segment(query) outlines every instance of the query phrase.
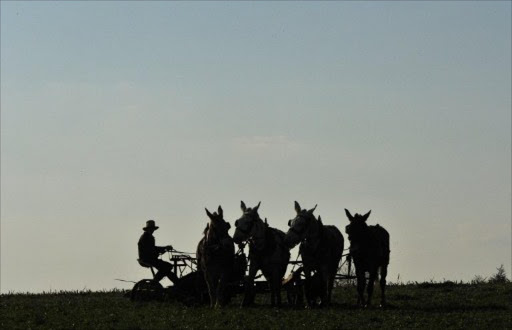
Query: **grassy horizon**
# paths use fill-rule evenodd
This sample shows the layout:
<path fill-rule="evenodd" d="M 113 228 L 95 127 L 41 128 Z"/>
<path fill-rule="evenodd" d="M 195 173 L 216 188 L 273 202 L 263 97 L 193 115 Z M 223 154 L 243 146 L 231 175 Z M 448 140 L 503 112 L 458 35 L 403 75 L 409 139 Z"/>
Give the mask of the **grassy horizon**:
<path fill-rule="evenodd" d="M 244 309 L 239 307 L 239 296 L 229 305 L 221 309 L 211 309 L 205 306 L 188 307 L 178 302 L 155 302 L 135 303 L 124 296 L 127 291 L 119 290 L 96 292 L 90 291 L 56 292 L 44 294 L 0 294 L 0 327 L 11 329 L 58 329 L 62 328 L 83 329 L 97 328 L 134 329 L 186 328 L 235 329 L 253 328 L 272 329 L 302 328 L 321 329 L 376 327 L 385 328 L 482 328 L 486 327 L 499 328 L 512 328 L 512 283 L 479 283 L 427 282 L 404 284 L 390 284 L 387 295 L 390 306 L 386 308 L 373 307 L 364 309 L 356 307 L 356 291 L 353 285 L 338 287 L 334 291 L 332 307 L 320 309 L 295 308 L 284 306 L 279 309 L 270 307 L 268 295 L 259 295 L 257 306 Z M 377 284 L 373 303 L 378 303 L 380 294 Z"/>

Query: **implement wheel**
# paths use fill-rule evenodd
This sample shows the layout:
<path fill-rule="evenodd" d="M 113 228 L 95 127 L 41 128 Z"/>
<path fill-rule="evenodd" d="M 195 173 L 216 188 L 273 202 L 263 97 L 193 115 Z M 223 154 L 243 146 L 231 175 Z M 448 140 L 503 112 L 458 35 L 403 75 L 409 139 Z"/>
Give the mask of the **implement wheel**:
<path fill-rule="evenodd" d="M 163 300 L 164 296 L 164 290 L 161 284 L 155 280 L 149 279 L 145 279 L 136 283 L 132 289 L 130 299 L 133 301 L 146 301 L 159 300 Z"/>

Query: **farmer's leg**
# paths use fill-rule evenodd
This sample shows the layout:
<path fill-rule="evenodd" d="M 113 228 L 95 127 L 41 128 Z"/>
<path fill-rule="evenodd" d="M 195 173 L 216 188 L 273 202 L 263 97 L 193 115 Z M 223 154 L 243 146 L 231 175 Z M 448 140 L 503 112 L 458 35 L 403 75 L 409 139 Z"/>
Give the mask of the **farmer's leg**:
<path fill-rule="evenodd" d="M 178 279 L 176 275 L 172 270 L 172 268 L 173 268 L 171 264 L 162 260 L 159 259 L 152 265 L 159 270 L 155 276 L 155 280 L 159 281 L 165 276 L 167 276 L 174 284 L 176 283 Z"/>

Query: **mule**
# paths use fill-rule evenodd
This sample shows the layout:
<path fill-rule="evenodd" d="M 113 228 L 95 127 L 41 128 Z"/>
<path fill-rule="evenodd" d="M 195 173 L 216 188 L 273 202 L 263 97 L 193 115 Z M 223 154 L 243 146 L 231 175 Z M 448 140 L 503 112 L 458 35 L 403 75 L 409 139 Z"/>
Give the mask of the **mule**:
<path fill-rule="evenodd" d="M 386 278 L 390 255 L 389 233 L 382 227 L 378 224 L 374 226 L 368 226 L 366 222 L 371 212 L 370 211 L 364 215 L 356 214 L 353 217 L 349 211 L 345 208 L 345 212 L 350 222 L 346 227 L 346 231 L 350 244 L 350 255 L 354 262 L 357 281 L 358 305 L 363 306 L 370 306 L 375 281 L 377 276 L 379 268 L 380 270 L 381 306 L 385 306 L 386 302 L 385 296 Z M 369 272 L 369 279 L 367 289 L 367 300 L 365 305 L 364 295 L 364 291 L 366 284 L 365 272 Z"/>
<path fill-rule="evenodd" d="M 306 301 L 308 306 L 312 306 L 316 305 L 316 299 L 318 290 L 314 290 L 314 284 L 312 273 L 314 270 L 319 278 L 321 306 L 328 305 L 331 301 L 332 291 L 340 260 L 341 260 L 344 246 L 344 239 L 342 234 L 335 226 L 323 224 L 320 216 L 316 219 L 313 213 L 317 206 L 309 210 L 301 209 L 299 203 L 295 201 L 295 205 L 296 217 L 288 222 L 289 229 L 285 237 L 285 242 L 291 249 L 300 242 L 299 252 L 302 259 L 306 281 Z"/>
<path fill-rule="evenodd" d="M 223 219 L 223 211 L 220 205 L 217 212 L 211 213 L 205 207 L 206 213 L 210 220 L 204 231 L 204 236 L 197 245 L 197 260 L 199 268 L 203 273 L 207 284 L 211 307 L 217 307 L 225 305 L 228 299 L 226 288 L 232 273 L 235 253 L 233 240 L 229 234 L 230 224 Z"/>
<path fill-rule="evenodd" d="M 242 216 L 235 223 L 236 230 L 233 236 L 234 241 L 239 244 L 249 240 L 249 263 L 250 261 L 249 273 L 246 280 L 246 288 L 244 297 L 242 302 L 242 306 L 246 306 L 253 303 L 254 296 L 253 292 L 254 288 L 254 281 L 257 271 L 261 271 L 269 284 L 271 293 L 271 306 L 281 306 L 281 290 L 282 280 L 284 276 L 289 262 L 290 256 L 289 250 L 284 243 L 285 234 L 280 230 L 268 226 L 267 222 L 261 219 L 258 212 L 261 202 L 255 208 L 248 208 L 243 201 L 241 202 Z"/>

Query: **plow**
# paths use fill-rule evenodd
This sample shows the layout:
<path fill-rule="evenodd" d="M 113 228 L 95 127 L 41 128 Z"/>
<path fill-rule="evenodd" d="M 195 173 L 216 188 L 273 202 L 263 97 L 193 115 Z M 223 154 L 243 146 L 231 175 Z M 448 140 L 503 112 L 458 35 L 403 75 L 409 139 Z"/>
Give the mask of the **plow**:
<path fill-rule="evenodd" d="M 205 305 L 210 303 L 207 285 L 202 272 L 198 267 L 197 260 L 194 253 L 190 253 L 173 250 L 168 252 L 168 258 L 178 279 L 173 285 L 165 287 L 153 278 L 155 274 L 154 268 L 138 260 L 140 266 L 151 269 L 152 278 L 146 278 L 136 282 L 129 294 L 131 301 L 178 301 L 186 305 Z M 284 290 L 286 294 L 288 305 L 297 306 L 303 304 L 305 284 L 314 288 L 318 281 L 318 276 L 313 275 L 310 283 L 306 283 L 303 271 L 302 261 L 298 258 L 289 262 L 289 275 L 282 280 Z M 241 248 L 235 255 L 235 269 L 227 287 L 228 299 L 244 293 L 247 285 L 245 279 L 248 266 L 248 258 Z M 349 252 L 345 251 L 339 266 L 335 279 L 337 285 L 353 281 L 355 277 Z M 269 292 L 269 285 L 263 276 L 259 273 L 252 289 L 255 294 Z"/>

